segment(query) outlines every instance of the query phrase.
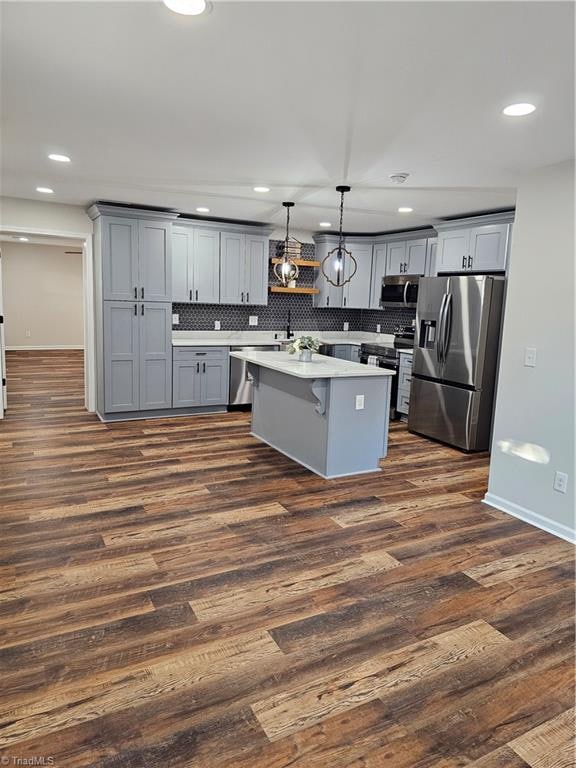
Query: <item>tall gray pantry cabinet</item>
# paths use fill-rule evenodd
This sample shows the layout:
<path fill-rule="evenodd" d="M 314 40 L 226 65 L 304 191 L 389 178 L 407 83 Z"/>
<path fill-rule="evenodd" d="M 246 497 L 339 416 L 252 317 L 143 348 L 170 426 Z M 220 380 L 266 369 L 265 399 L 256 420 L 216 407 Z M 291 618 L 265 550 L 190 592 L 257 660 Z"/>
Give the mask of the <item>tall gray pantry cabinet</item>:
<path fill-rule="evenodd" d="M 97 369 L 97 411 L 102 418 L 108 419 L 143 411 L 161 411 L 172 407 L 172 221 L 177 218 L 177 214 L 154 211 L 125 209 L 117 206 L 96 204 L 87 211 L 94 221 L 94 250 Z"/>

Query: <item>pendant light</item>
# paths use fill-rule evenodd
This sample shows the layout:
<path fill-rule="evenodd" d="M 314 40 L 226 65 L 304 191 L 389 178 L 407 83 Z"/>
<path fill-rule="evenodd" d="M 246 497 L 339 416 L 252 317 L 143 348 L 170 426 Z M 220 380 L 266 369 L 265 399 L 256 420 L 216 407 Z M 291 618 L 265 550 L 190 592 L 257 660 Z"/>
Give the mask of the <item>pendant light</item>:
<path fill-rule="evenodd" d="M 296 239 L 290 236 L 290 209 L 295 206 L 294 202 L 283 202 L 282 204 L 286 210 L 286 231 L 281 259 L 281 261 L 274 266 L 274 272 L 280 283 L 285 286 L 295 279 L 299 276 L 299 268 L 292 258 L 300 256 L 302 243 Z"/>
<path fill-rule="evenodd" d="M 351 190 L 350 186 L 341 185 L 336 187 L 336 191 L 341 195 L 340 204 L 339 239 L 338 246 L 330 251 L 321 263 L 322 272 L 327 281 L 332 285 L 336 287 L 341 287 L 352 279 L 356 273 L 357 269 L 357 264 L 356 260 L 350 251 L 346 249 L 344 245 L 343 224 L 344 194 Z M 345 261 L 347 265 L 345 274 Z"/>

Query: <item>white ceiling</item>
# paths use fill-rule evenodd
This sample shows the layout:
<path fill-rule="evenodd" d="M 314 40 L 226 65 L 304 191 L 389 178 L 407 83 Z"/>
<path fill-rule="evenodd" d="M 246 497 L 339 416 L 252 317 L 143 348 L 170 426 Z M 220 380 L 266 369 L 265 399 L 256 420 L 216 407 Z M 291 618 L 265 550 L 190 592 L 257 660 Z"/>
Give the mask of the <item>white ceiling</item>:
<path fill-rule="evenodd" d="M 188 18 L 171 13 L 159 2 L 2 3 L 2 194 L 17 197 L 47 199 L 34 191 L 37 185 L 54 187 L 52 201 L 86 205 L 96 198 L 170 207 L 193 213 L 196 206 L 207 205 L 214 216 L 283 223 L 282 200 L 295 199 L 294 228 L 312 231 L 324 220 L 337 224 L 335 184 L 350 183 L 344 227 L 350 231 L 379 231 L 425 225 L 440 217 L 512 206 L 518 176 L 527 170 L 565 160 L 573 155 L 574 119 L 574 5 L 570 2 L 372 2 L 230 3 L 214 0 L 211 14 Z M 501 107 L 516 101 L 532 101 L 539 109 L 521 120 L 503 117 Z M 396 171 L 411 172 L 402 188 L 391 185 L 387 176 Z M 69 154 L 73 162 L 65 166 L 46 159 L 49 151 Z M 267 184 L 273 191 L 263 196 L 251 191 L 254 184 Z M 398 206 L 414 207 L 414 214 L 397 214 Z"/>

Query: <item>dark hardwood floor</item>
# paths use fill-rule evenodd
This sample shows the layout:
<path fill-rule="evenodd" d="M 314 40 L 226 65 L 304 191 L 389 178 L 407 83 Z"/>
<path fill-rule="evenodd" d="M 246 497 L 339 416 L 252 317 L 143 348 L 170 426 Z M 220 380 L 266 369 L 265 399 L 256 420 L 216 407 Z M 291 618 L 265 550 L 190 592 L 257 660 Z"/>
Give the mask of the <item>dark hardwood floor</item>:
<path fill-rule="evenodd" d="M 104 424 L 83 410 L 82 353 L 68 352 L 8 353 L 10 408 L 0 427 L 0 731 L 1 765 L 15 765 L 14 758 L 51 757 L 55 766 L 246 768 L 566 768 L 573 765 L 573 686 L 574 574 L 573 549 L 568 544 L 481 504 L 487 478 L 488 456 L 463 454 L 410 435 L 400 423 L 392 427 L 390 452 L 380 474 L 325 482 L 251 437 L 246 413 Z"/>

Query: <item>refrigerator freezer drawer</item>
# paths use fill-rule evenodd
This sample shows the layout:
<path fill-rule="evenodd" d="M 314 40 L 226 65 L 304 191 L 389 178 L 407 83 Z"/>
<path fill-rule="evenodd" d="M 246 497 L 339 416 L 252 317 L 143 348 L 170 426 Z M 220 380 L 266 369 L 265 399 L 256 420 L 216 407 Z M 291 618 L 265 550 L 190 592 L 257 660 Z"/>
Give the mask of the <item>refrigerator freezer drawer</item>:
<path fill-rule="evenodd" d="M 411 384 L 411 393 L 408 426 L 409 430 L 468 451 L 488 450 L 490 441 L 491 419 L 491 398 L 477 390 L 469 390 L 423 379 L 413 378 Z"/>

